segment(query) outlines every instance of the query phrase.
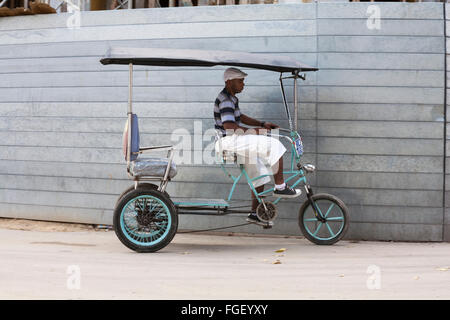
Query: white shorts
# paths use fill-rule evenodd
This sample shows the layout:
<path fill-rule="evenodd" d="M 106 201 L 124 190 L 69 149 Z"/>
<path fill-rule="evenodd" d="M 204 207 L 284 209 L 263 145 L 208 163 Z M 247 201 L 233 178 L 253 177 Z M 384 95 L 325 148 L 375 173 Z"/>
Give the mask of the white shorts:
<path fill-rule="evenodd" d="M 262 175 L 271 175 L 274 173 L 266 167 L 267 165 L 271 167 L 274 166 L 287 150 L 280 141 L 272 137 L 261 135 L 239 135 L 233 134 L 219 139 L 215 145 L 216 152 L 220 153 L 223 151 L 227 151 L 236 153 L 238 157 L 238 162 L 243 163 L 246 171 L 250 179 L 252 179 Z M 252 182 L 255 188 L 268 183 L 272 180 L 267 176 Z"/>

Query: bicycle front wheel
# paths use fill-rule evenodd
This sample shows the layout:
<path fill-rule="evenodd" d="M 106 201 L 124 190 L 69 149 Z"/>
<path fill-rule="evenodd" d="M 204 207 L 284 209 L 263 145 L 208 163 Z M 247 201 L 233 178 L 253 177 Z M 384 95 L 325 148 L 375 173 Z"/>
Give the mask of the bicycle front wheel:
<path fill-rule="evenodd" d="M 299 211 L 299 226 L 304 236 L 310 241 L 319 245 L 331 245 L 339 241 L 345 234 L 349 226 L 348 210 L 342 200 L 330 194 L 315 194 L 303 204 Z M 317 216 L 318 215 L 322 216 L 326 221 L 320 221 Z"/>

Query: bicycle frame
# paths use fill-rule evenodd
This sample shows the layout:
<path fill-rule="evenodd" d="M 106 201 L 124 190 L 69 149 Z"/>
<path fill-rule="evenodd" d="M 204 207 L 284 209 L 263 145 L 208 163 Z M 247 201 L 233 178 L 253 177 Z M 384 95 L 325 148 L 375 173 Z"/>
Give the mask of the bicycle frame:
<path fill-rule="evenodd" d="M 279 135 L 271 134 L 272 136 L 276 136 L 287 139 L 290 143 L 291 147 L 291 151 L 290 168 L 288 171 L 283 171 L 283 174 L 290 175 L 285 181 L 287 183 L 297 177 L 299 178 L 291 186 L 293 188 L 302 182 L 307 185 L 306 175 L 305 171 L 301 167 L 300 163 L 301 155 L 297 151 L 295 147 L 294 140 L 288 137 L 283 135 Z M 240 173 L 237 177 L 228 172 L 222 162 L 220 165 L 223 171 L 234 181 L 227 199 L 227 202 L 231 200 L 233 193 L 237 184 L 241 179 L 243 175 L 259 203 L 261 203 L 261 197 L 274 191 L 274 187 L 259 193 L 256 190 L 253 184 L 254 181 L 258 180 L 267 176 L 272 176 L 267 174 L 256 177 L 252 179 L 248 175 L 243 165 L 240 165 Z M 297 132 L 284 129 L 279 130 L 291 132 L 290 133 L 292 137 L 301 137 Z M 278 198 L 272 203 L 276 204 L 282 199 Z"/>

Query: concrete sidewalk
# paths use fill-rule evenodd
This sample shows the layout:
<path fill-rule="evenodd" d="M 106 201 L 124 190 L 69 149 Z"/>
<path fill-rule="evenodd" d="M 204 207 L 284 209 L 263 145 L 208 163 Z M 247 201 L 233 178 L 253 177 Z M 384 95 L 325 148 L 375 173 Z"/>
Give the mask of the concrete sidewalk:
<path fill-rule="evenodd" d="M 0 299 L 234 299 L 450 299 L 450 243 L 422 243 L 362 242 L 342 241 L 332 246 L 318 246 L 300 238 L 234 236 L 203 234 L 177 234 L 172 243 L 158 253 L 148 254 L 137 254 L 123 246 L 112 231 L 45 232 L 4 229 L 0 227 Z"/>

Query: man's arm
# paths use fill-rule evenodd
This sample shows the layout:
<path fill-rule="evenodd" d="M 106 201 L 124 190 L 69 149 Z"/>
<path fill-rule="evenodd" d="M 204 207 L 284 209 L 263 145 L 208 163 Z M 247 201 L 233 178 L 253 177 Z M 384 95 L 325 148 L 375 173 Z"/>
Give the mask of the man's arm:
<path fill-rule="evenodd" d="M 232 101 L 228 100 L 224 100 L 219 105 L 219 110 L 222 123 L 225 130 L 233 131 L 235 133 L 239 134 L 239 132 L 244 133 L 249 130 L 252 130 L 252 133 L 260 134 L 259 129 L 240 126 L 235 122 L 235 107 Z M 242 114 L 240 116 L 240 121 L 245 124 L 247 124 L 243 120 L 243 116 L 246 120 L 249 118 Z M 261 124 L 259 121 L 252 119 L 255 126 L 259 126 Z"/>
<path fill-rule="evenodd" d="M 235 123 L 236 122 L 224 122 L 223 125 L 224 129 L 227 130 L 232 130 L 236 131 L 237 130 L 242 130 L 240 131 L 245 132 L 248 130 L 252 130 L 257 134 L 261 133 L 258 131 L 263 128 L 249 128 L 240 126 Z M 242 120 L 242 117 L 241 118 Z"/>
<path fill-rule="evenodd" d="M 274 129 L 279 127 L 279 126 L 270 122 L 262 122 L 260 121 L 247 116 L 241 113 L 240 118 L 242 123 L 247 125 L 259 127 L 261 128 L 251 128 L 243 127 L 238 125 L 234 122 L 229 121 L 223 122 L 224 129 L 227 130 L 242 130 L 242 132 L 245 132 L 251 129 L 252 133 L 260 134 L 264 134 L 268 133 L 266 129 Z"/>
<path fill-rule="evenodd" d="M 270 122 L 260 121 L 252 118 L 241 113 L 241 122 L 248 125 L 260 127 L 267 129 L 272 129 L 279 128 L 279 126 Z"/>
<path fill-rule="evenodd" d="M 242 123 L 243 123 L 247 125 L 259 127 L 262 127 L 264 123 L 263 122 L 252 118 L 241 113 L 240 118 Z"/>

